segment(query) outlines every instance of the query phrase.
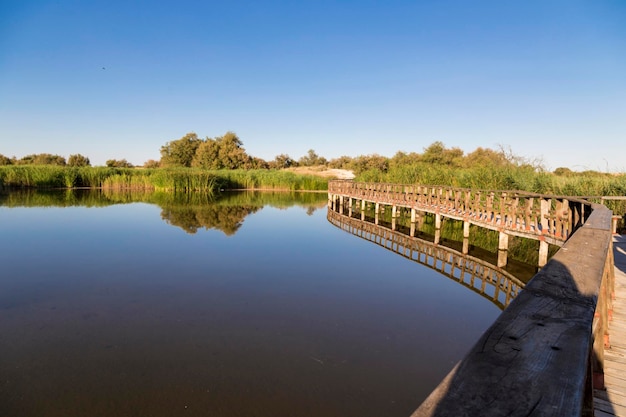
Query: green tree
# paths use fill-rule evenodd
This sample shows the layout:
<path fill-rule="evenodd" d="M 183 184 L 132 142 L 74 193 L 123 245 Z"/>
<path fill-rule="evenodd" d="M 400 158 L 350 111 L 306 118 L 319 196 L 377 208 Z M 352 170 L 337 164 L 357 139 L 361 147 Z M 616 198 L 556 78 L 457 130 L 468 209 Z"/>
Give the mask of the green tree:
<path fill-rule="evenodd" d="M 12 165 L 12 160 L 9 158 L 1 154 L 0 155 L 0 166 L 8 165 Z"/>
<path fill-rule="evenodd" d="M 144 163 L 143 167 L 146 168 L 159 168 L 160 166 L 160 162 L 152 159 L 150 159 L 145 162 Z"/>
<path fill-rule="evenodd" d="M 467 168 L 486 167 L 506 167 L 512 165 L 502 152 L 495 151 L 491 149 L 479 147 L 464 158 L 464 164 Z"/>
<path fill-rule="evenodd" d="M 281 169 L 288 168 L 295 165 L 297 163 L 287 154 L 278 154 L 280 155 L 276 155 L 274 159 L 270 164 L 271 167 L 277 169 Z"/>
<path fill-rule="evenodd" d="M 457 167 L 462 165 L 463 152 L 460 148 L 454 147 L 456 148 L 447 149 L 443 143 L 439 141 L 436 141 L 423 150 L 424 152 L 421 157 L 422 161 L 426 163 L 452 166 Z"/>
<path fill-rule="evenodd" d="M 177 140 L 168 142 L 160 149 L 161 157 L 161 166 L 168 167 L 173 167 L 177 166 L 190 167 L 194 158 L 196 151 L 202 142 L 202 140 L 197 137 L 196 133 L 191 132 Z"/>
<path fill-rule="evenodd" d="M 51 165 L 64 166 L 66 165 L 66 161 L 64 157 L 47 153 L 43 153 L 39 154 L 33 154 L 25 156 L 18 161 L 18 164 L 25 165 Z"/>
<path fill-rule="evenodd" d="M 192 166 L 208 169 L 237 169 L 254 167 L 261 160 L 255 160 L 248 155 L 243 147 L 243 143 L 235 133 L 229 131 L 221 137 L 217 137 L 213 139 L 208 138 L 200 143 L 197 149 L 192 162 Z"/>
<path fill-rule="evenodd" d="M 343 155 L 338 158 L 331 159 L 328 163 L 329 168 L 339 169 L 351 169 L 352 157 Z"/>
<path fill-rule="evenodd" d="M 326 165 L 328 161 L 324 158 L 319 156 L 313 149 L 309 149 L 306 155 L 300 158 L 298 162 L 300 166 L 307 166 Z"/>
<path fill-rule="evenodd" d="M 219 144 L 218 149 L 218 157 L 223 168 L 228 169 L 236 169 L 245 167 L 250 161 L 250 156 L 248 156 L 243 147 L 243 143 L 235 133 L 230 131 L 220 138 L 216 138 L 216 142 Z"/>
<path fill-rule="evenodd" d="M 249 159 L 244 166 L 245 169 L 268 169 L 270 168 L 270 164 L 266 161 L 261 158 L 255 157 L 250 157 Z"/>
<path fill-rule="evenodd" d="M 68 166 L 77 167 L 81 167 L 88 166 L 92 165 L 90 163 L 90 159 L 80 154 L 73 154 L 69 156 L 67 163 Z"/>
<path fill-rule="evenodd" d="M 125 159 L 118 160 L 114 159 L 111 159 L 106 161 L 106 165 L 107 167 L 128 168 L 133 168 L 133 165 L 130 163 Z"/>
<path fill-rule="evenodd" d="M 376 154 L 370 155 L 362 155 L 357 157 L 353 159 L 351 165 L 351 169 L 357 174 L 367 171 L 372 170 L 377 170 L 384 173 L 389 170 L 389 158 Z"/>
<path fill-rule="evenodd" d="M 220 169 L 221 167 L 219 161 L 219 144 L 213 139 L 207 138 L 206 140 L 201 142 L 198 147 L 195 153 L 194 157 L 192 161 L 192 166 L 207 169 Z"/>
<path fill-rule="evenodd" d="M 418 153 L 412 152 L 408 153 L 401 151 L 399 151 L 391 158 L 390 163 L 391 166 L 396 167 L 410 165 L 421 162 L 422 158 Z"/>
<path fill-rule="evenodd" d="M 557 167 L 553 172 L 555 175 L 560 176 L 570 176 L 574 175 L 574 172 L 570 169 L 566 167 Z"/>

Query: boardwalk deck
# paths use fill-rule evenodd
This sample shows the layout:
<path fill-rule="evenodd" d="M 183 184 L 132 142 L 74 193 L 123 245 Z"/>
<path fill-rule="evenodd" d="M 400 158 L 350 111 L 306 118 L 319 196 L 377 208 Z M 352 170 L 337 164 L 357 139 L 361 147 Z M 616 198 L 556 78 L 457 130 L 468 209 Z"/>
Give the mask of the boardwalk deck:
<path fill-rule="evenodd" d="M 606 390 L 595 390 L 594 395 L 595 417 L 619 416 L 626 417 L 626 235 L 615 235 L 613 240 L 615 269 L 615 296 L 613 314 L 613 318 L 609 326 L 610 342 L 610 348 L 605 351 L 605 382 Z"/>

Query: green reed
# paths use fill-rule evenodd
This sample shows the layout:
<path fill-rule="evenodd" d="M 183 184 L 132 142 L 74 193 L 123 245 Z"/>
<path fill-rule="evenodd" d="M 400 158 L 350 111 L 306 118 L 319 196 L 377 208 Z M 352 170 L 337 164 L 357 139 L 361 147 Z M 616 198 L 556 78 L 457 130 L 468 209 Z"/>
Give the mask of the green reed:
<path fill-rule="evenodd" d="M 549 172 L 537 171 L 530 166 L 512 167 L 495 167 L 479 166 L 471 168 L 457 168 L 448 166 L 422 163 L 392 167 L 386 172 L 375 170 L 365 171 L 357 176 L 356 181 L 384 182 L 408 184 L 443 185 L 464 188 L 499 190 L 517 190 L 545 194 L 580 196 L 626 196 L 626 174 L 610 174 L 594 172 L 572 173 L 568 175 L 558 175 Z"/>
<path fill-rule="evenodd" d="M 26 166 L 0 166 L 0 188 L 85 188 L 145 189 L 169 191 L 194 191 L 215 192 L 221 189 L 262 189 L 285 190 L 327 190 L 328 179 L 312 175 L 302 175 L 291 172 L 274 170 L 222 170 L 210 171 L 201 169 L 185 168 L 159 169 L 142 169 L 99 167 L 79 167 L 37 166 L 30 165 Z"/>
<path fill-rule="evenodd" d="M 328 186 L 328 180 L 318 176 L 297 174 L 292 172 L 279 170 L 221 170 L 219 171 L 211 171 L 219 177 L 224 189 L 253 189 L 286 190 L 296 191 L 303 190 L 313 191 L 322 190 L 327 190 Z"/>

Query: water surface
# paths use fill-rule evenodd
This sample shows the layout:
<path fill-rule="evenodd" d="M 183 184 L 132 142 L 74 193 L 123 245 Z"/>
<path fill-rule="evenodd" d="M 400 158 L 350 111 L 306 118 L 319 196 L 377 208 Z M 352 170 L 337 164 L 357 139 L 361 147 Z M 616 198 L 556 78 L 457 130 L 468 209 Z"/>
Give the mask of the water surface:
<path fill-rule="evenodd" d="M 429 269 L 344 232 L 326 222 L 326 195 L 298 194 L 237 194 L 218 200 L 145 195 L 140 198 L 93 193 L 88 196 L 62 195 L 51 199 L 30 195 L 26 199 L 38 207 L 24 207 L 24 197 L 4 197 L 0 213 L 0 415 L 5 416 L 329 416 L 409 416 L 499 314 L 498 308 L 479 295 Z"/>

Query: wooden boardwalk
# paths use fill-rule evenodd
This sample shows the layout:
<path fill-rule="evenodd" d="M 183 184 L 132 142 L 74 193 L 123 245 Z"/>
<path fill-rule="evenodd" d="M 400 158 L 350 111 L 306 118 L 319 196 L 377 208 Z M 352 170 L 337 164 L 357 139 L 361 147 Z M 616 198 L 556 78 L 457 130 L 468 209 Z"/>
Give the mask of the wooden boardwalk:
<path fill-rule="evenodd" d="M 622 416 L 626 417 L 626 235 L 614 235 L 613 244 L 615 271 L 615 297 L 613 307 L 613 318 L 609 325 L 610 348 L 605 350 L 605 382 L 606 390 L 594 390 L 594 405 L 596 417 Z"/>

